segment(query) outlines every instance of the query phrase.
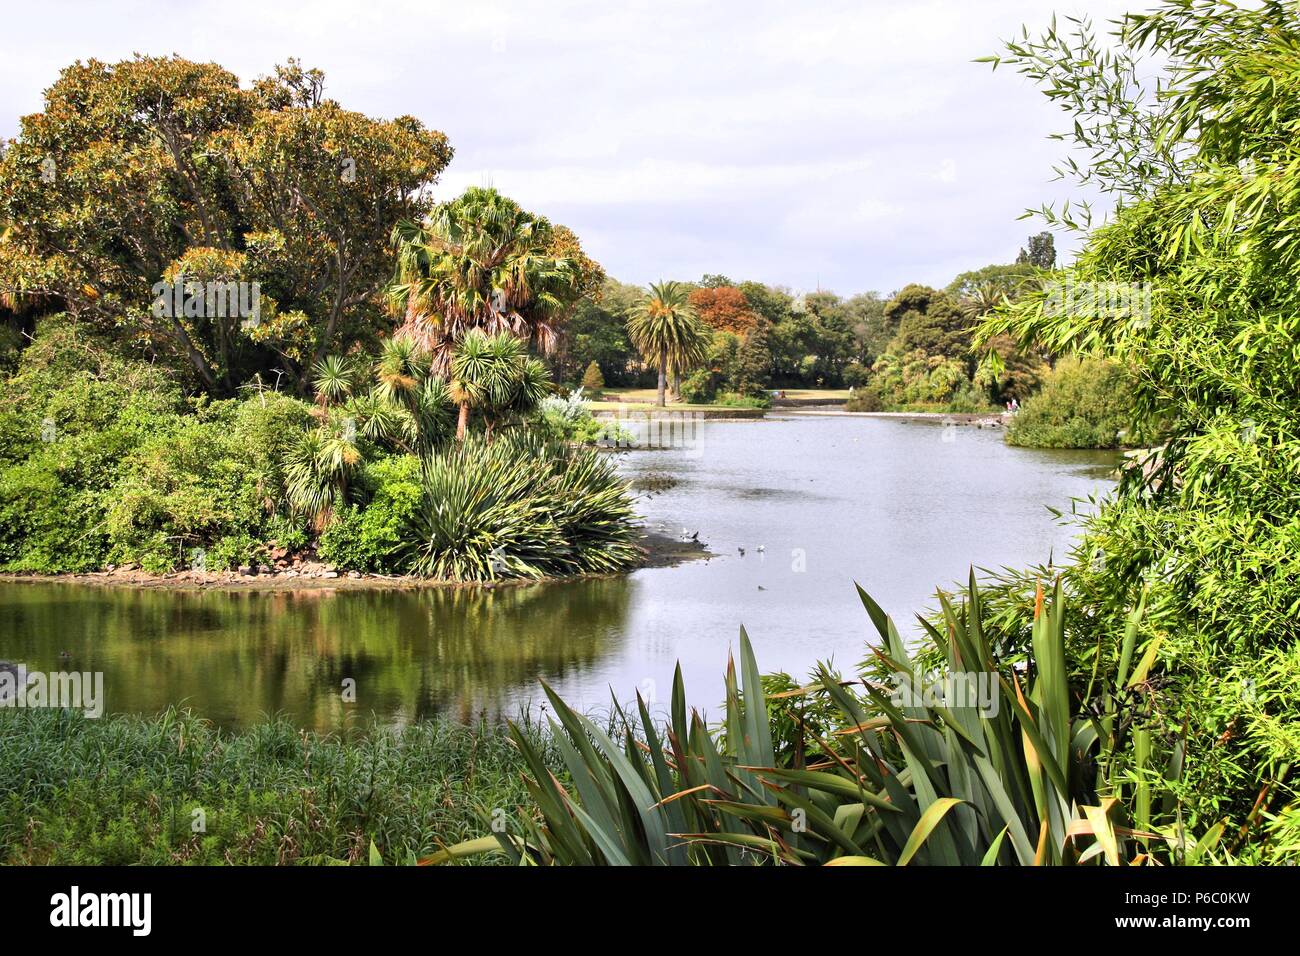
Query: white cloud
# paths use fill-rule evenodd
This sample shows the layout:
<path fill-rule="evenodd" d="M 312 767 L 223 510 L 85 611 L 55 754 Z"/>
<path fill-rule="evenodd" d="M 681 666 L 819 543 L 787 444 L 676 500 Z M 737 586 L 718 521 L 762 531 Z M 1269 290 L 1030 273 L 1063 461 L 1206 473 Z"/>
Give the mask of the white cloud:
<path fill-rule="evenodd" d="M 680 0 L 610 4 L 592 0 L 486 0 L 472 4 L 447 0 L 338 0 L 273 4 L 260 0 L 138 1 L 24 6 L 6 12 L 5 56 L 0 62 L 0 135 L 14 135 L 19 115 L 40 109 L 42 90 L 75 58 L 121 59 L 136 51 L 217 61 L 249 81 L 292 55 L 326 71 L 329 93 L 349 107 L 380 115 L 412 114 L 448 134 L 457 153 L 438 194 L 489 180 L 529 206 L 573 227 L 613 274 L 630 282 L 719 272 L 805 288 L 892 289 L 912 280 L 945 283 L 954 271 L 1012 257 L 1032 225 L 1016 220 L 1022 209 L 1064 194 L 1047 180 L 1058 148 L 1044 139 L 1063 119 L 1025 80 L 970 63 L 1025 23 L 1045 26 L 1050 12 L 1039 0 L 927 1 L 833 0 L 798 7 L 772 0 L 723 0 L 705 6 Z M 1129 7 L 1132 0 L 1093 0 L 1089 11 L 1098 22 Z M 1057 8 L 1077 13 L 1078 0 Z"/>

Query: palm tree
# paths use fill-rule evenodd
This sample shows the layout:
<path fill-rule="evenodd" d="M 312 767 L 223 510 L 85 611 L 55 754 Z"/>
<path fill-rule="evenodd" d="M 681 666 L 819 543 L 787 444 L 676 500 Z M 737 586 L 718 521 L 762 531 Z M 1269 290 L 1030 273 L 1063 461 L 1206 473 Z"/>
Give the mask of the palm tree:
<path fill-rule="evenodd" d="M 960 303 L 964 314 L 970 319 L 979 319 L 993 311 L 1009 299 L 1006 292 L 999 284 L 992 282 L 981 282 L 974 287 Z"/>
<path fill-rule="evenodd" d="M 352 396 L 357 382 L 357 370 L 346 356 L 330 355 L 318 362 L 313 368 L 313 385 L 317 399 L 322 411 L 328 411 L 331 405 L 342 403 Z"/>
<path fill-rule="evenodd" d="M 479 329 L 472 329 L 460 340 L 451 356 L 449 392 L 451 401 L 458 406 L 456 441 L 464 441 L 471 408 L 482 408 L 488 416 L 488 434 L 491 434 L 494 412 L 525 411 L 537 404 L 549 389 L 549 375 L 543 363 L 528 355 L 525 344 L 507 331 L 489 336 Z"/>
<path fill-rule="evenodd" d="M 628 332 L 633 344 L 646 359 L 656 363 L 658 371 L 657 406 L 665 407 L 667 379 L 670 366 L 678 380 L 683 371 L 699 363 L 705 354 L 709 339 L 707 330 L 699 320 L 689 303 L 687 286 L 674 280 L 650 285 L 647 295 L 628 320 Z"/>
<path fill-rule="evenodd" d="M 340 432 L 329 422 L 319 427 L 305 432 L 286 455 L 285 467 L 288 499 L 293 510 L 311 519 L 315 529 L 320 532 L 328 525 L 338 506 L 346 502 L 349 494 L 349 480 L 361 464 L 362 457 L 353 437 Z"/>
<path fill-rule="evenodd" d="M 436 368 L 445 369 L 452 346 L 474 328 L 494 335 L 505 331 L 546 353 L 554 349 L 558 322 L 581 293 L 581 272 L 572 258 L 552 253 L 555 231 L 547 219 L 532 215 L 493 188 L 471 187 L 460 198 L 438 205 L 422 225 L 406 222 L 397 225 L 392 236 L 398 248 L 398 270 L 388 295 L 392 306 L 405 315 L 398 337 L 411 338 L 429 349 Z"/>

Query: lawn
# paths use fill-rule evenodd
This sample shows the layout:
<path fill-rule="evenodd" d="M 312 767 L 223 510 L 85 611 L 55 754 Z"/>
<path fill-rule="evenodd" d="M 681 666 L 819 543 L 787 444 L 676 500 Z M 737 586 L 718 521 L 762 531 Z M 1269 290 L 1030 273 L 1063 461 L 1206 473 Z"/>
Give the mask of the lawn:
<path fill-rule="evenodd" d="M 653 388 L 604 388 L 601 393 L 601 400 L 608 402 L 620 402 L 632 407 L 654 407 L 657 397 L 657 390 Z M 791 400 L 807 401 L 812 400 L 843 401 L 848 399 L 849 393 L 847 389 L 785 389 L 785 398 Z M 670 398 L 668 407 L 687 408 L 714 408 L 722 406 L 710 405 L 696 405 L 678 402 L 673 402 Z"/>

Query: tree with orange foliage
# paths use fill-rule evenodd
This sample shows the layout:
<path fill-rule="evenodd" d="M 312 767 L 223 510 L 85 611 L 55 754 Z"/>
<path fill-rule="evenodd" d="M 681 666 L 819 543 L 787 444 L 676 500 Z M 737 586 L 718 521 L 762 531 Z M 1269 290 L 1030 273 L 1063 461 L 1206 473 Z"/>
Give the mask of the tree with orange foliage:
<path fill-rule="evenodd" d="M 713 329 L 730 332 L 745 337 L 757 324 L 758 316 L 751 308 L 747 298 L 740 289 L 729 285 L 711 288 L 699 288 L 690 293 L 689 302 L 699 317 Z"/>

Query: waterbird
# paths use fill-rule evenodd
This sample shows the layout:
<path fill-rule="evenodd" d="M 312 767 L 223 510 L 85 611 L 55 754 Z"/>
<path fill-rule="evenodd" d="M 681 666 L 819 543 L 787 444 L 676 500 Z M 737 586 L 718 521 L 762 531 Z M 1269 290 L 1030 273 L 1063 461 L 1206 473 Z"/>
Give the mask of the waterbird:
<path fill-rule="evenodd" d="M 738 551 L 740 556 L 743 557 L 745 554 L 745 549 L 742 547 L 738 547 Z"/>

